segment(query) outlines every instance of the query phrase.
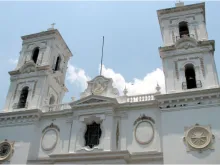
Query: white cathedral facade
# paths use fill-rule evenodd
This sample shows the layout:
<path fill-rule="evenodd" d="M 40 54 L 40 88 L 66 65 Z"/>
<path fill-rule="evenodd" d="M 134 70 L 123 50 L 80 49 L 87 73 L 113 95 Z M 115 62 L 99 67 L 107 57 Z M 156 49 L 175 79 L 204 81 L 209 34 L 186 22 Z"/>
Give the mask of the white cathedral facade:
<path fill-rule="evenodd" d="M 15 69 L 9 72 L 11 81 L 4 109 L 0 114 L 0 163 L 5 164 L 105 164 L 187 164 L 220 163 L 220 89 L 214 57 L 215 44 L 214 40 L 209 40 L 206 28 L 205 9 L 205 3 L 186 5 L 180 2 L 175 7 L 157 11 L 161 32 L 164 44 L 158 49 L 162 61 L 165 78 L 166 94 L 160 94 L 160 87 L 156 86 L 155 93 L 140 95 L 128 96 L 125 88 L 123 95 L 119 95 L 118 90 L 112 86 L 112 79 L 99 76 L 88 82 L 88 87 L 81 95 L 80 99 L 69 103 L 61 103 L 64 95 L 67 90 L 65 86 L 65 78 L 68 62 L 72 54 L 58 30 L 51 28 L 46 31 L 21 37 L 23 42 L 18 63 Z"/>

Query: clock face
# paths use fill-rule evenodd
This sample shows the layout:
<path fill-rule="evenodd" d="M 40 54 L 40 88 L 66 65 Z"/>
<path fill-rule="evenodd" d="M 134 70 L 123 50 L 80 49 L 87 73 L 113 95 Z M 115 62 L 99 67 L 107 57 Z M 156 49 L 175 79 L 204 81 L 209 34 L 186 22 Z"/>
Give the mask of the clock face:
<path fill-rule="evenodd" d="M 211 136 L 212 136 L 208 130 L 203 127 L 198 126 L 194 126 L 196 127 L 191 128 L 188 132 L 186 136 L 186 139 L 189 144 L 193 147 L 199 149 L 204 148 L 209 145 L 209 144 L 211 141 Z"/>
<path fill-rule="evenodd" d="M 135 137 L 136 141 L 140 144 L 147 144 L 151 142 L 154 136 L 154 131 L 153 127 L 151 123 L 147 121 L 142 121 L 138 123 L 135 129 Z"/>
<path fill-rule="evenodd" d="M 44 133 L 44 134 L 42 138 L 42 140 L 41 144 L 43 149 L 49 151 L 47 150 L 51 150 L 56 146 L 58 138 L 58 134 L 56 130 L 54 129 L 50 129 L 48 130 Z"/>

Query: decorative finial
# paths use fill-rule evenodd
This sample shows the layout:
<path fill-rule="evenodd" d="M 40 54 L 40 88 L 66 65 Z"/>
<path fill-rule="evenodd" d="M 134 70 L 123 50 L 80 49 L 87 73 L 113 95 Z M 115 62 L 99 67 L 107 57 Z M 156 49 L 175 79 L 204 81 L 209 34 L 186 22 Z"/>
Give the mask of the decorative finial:
<path fill-rule="evenodd" d="M 52 29 L 54 29 L 55 23 L 52 23 L 51 26 Z"/>
<path fill-rule="evenodd" d="M 127 96 L 128 91 L 126 87 L 126 85 L 124 91 L 123 89 L 124 96 Z"/>
<path fill-rule="evenodd" d="M 54 30 L 55 23 L 52 23 L 51 26 L 52 27 L 47 30 Z"/>
<path fill-rule="evenodd" d="M 179 7 L 184 6 L 184 2 L 182 2 L 179 0 L 177 0 L 175 4 L 176 7 Z"/>
<path fill-rule="evenodd" d="M 161 87 L 159 85 L 157 81 L 157 85 L 156 88 L 155 88 L 157 92 L 155 93 L 160 93 L 160 91 Z"/>

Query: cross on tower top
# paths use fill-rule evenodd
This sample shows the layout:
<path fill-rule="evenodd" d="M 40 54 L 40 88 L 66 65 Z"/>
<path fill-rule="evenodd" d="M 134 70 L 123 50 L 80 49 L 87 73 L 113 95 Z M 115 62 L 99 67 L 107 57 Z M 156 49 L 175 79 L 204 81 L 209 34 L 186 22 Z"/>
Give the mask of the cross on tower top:
<path fill-rule="evenodd" d="M 49 30 L 54 30 L 55 23 L 52 23 L 51 26 L 52 27 L 47 29 Z"/>
<path fill-rule="evenodd" d="M 54 29 L 55 23 L 52 23 L 51 26 L 52 29 Z"/>
<path fill-rule="evenodd" d="M 184 6 L 184 2 L 183 2 L 180 0 L 176 0 L 176 4 L 175 2 L 176 7 L 179 7 Z"/>

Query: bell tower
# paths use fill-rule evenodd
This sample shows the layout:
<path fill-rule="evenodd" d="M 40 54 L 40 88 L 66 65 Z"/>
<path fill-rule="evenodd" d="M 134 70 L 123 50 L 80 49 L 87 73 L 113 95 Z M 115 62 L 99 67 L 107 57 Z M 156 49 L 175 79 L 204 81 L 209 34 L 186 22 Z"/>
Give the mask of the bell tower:
<path fill-rule="evenodd" d="M 58 30 L 53 28 L 51 28 L 46 31 L 29 35 L 23 36 L 21 37 L 23 41 L 18 62 L 15 70 L 9 72 L 11 82 L 6 100 L 5 111 L 27 110 L 30 109 L 43 109 L 44 106 L 52 104 L 58 104 L 62 101 L 64 94 L 67 90 L 65 86 L 65 79 L 67 67 L 68 62 L 72 54 L 62 37 Z"/>
<path fill-rule="evenodd" d="M 201 3 L 189 5 L 186 5 L 182 2 L 178 2 L 174 8 L 163 9 L 157 11 L 163 42 L 163 46 L 159 48 L 160 56 L 162 60 L 165 77 L 166 91 L 168 93 L 182 92 L 192 90 L 205 89 L 219 87 L 219 83 L 217 73 L 214 57 L 215 44 L 214 40 L 209 40 L 206 28 L 205 9 L 205 3 Z"/>

